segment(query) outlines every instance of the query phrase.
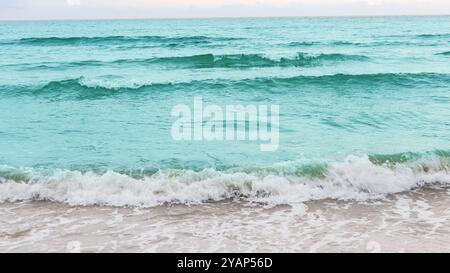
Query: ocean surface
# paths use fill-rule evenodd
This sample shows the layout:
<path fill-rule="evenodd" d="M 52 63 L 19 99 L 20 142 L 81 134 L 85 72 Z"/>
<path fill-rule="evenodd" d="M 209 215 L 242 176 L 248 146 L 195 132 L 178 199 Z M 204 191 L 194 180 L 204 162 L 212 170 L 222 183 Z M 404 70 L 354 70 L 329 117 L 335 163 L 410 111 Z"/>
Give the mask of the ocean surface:
<path fill-rule="evenodd" d="M 53 206 L 102 206 L 147 208 L 208 204 L 221 207 L 239 204 L 268 208 L 280 205 L 307 211 L 309 202 L 324 200 L 368 202 L 385 199 L 394 194 L 432 187 L 444 189 L 450 181 L 450 16 L 433 17 L 307 18 L 152 20 L 0 22 L 0 202 L 5 204 L 26 201 L 52 202 Z M 170 134 L 174 120 L 170 110 L 177 104 L 192 105 L 194 98 L 200 95 L 206 104 L 280 105 L 279 148 L 273 152 L 263 152 L 255 141 L 175 141 Z"/>
<path fill-rule="evenodd" d="M 424 184 L 449 182 L 450 152 L 450 21 L 449 17 L 383 17 L 379 18 L 322 18 L 109 21 L 37 22 L 1 22 L 0 27 L 0 110 L 0 201 L 31 199 L 59 201 L 83 205 L 92 204 L 153 206 L 165 203 L 196 203 L 233 197 L 264 202 L 287 204 L 319 198 L 363 198 L 407 190 Z M 202 96 L 206 104 L 280 104 L 280 145 L 276 152 L 261 152 L 257 143 L 246 141 L 176 141 L 171 138 L 171 127 L 175 120 L 170 114 L 172 107 L 180 103 L 192 105 L 194 96 Z"/>

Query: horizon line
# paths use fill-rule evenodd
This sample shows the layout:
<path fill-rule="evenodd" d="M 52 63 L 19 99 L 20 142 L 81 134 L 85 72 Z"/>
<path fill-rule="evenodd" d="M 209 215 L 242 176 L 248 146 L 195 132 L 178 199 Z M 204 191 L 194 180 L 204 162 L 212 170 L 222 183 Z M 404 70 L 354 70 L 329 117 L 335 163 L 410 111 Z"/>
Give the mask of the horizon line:
<path fill-rule="evenodd" d="M 383 17 L 443 17 L 450 16 L 450 12 L 449 14 L 384 14 L 362 15 L 302 15 L 294 16 L 296 15 L 264 16 L 218 16 L 210 17 L 206 16 L 192 17 L 140 17 L 120 18 L 114 17 L 106 18 L 69 18 L 29 19 L 0 19 L 0 22 L 30 22 L 63 21 L 97 21 L 120 20 L 202 20 L 225 19 L 272 19 L 295 18 L 360 18 Z"/>

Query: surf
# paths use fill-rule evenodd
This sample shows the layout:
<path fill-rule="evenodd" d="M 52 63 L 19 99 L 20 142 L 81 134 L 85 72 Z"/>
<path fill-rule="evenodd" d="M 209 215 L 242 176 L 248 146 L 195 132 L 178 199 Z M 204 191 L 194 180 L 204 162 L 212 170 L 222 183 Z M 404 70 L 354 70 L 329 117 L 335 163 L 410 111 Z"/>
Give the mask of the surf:
<path fill-rule="evenodd" d="M 435 152 L 412 157 L 407 154 L 399 155 L 349 156 L 341 160 L 329 162 L 324 166 L 319 164 L 316 170 L 311 171 L 311 166 L 303 166 L 306 173 L 293 171 L 302 166 L 295 162 L 279 164 L 261 169 L 247 168 L 232 168 L 221 171 L 209 168 L 199 171 L 162 169 L 152 174 L 141 176 L 132 176 L 111 170 L 105 172 L 68 170 L 58 169 L 48 170 L 2 166 L 0 170 L 0 202 L 33 201 L 51 201 L 83 206 L 90 205 L 152 207 L 167 204 L 181 204 L 188 205 L 227 200 L 242 201 L 270 206 L 299 204 L 310 201 L 328 199 L 365 201 L 382 199 L 389 195 L 413 190 L 419 188 L 440 185 L 446 188 L 450 183 L 450 158 L 446 152 Z"/>

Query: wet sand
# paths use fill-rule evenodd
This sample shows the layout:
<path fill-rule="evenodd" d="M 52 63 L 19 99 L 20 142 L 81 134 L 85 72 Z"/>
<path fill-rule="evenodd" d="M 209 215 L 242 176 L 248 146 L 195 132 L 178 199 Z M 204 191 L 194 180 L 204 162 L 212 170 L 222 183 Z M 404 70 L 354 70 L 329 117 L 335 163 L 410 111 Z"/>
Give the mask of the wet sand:
<path fill-rule="evenodd" d="M 90 206 L 86 207 L 73 207 L 66 204 L 47 202 L 0 203 L 0 252 L 450 252 L 450 195 L 446 188 L 429 188 L 406 193 L 389 196 L 385 199 L 367 202 L 320 200 L 294 206 L 280 206 L 269 208 L 263 206 L 234 201 L 219 202 L 193 206 L 176 205 L 151 208 L 125 208 Z"/>

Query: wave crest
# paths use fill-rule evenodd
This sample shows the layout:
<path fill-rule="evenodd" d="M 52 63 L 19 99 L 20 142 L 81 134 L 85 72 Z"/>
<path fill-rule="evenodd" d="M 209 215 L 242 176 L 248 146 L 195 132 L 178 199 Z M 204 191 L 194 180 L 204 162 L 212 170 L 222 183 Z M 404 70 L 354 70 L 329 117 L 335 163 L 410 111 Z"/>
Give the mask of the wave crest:
<path fill-rule="evenodd" d="M 201 45 L 209 45 L 220 42 L 227 42 L 237 40 L 241 40 L 244 38 L 226 37 L 189 36 L 170 37 L 164 36 L 106 36 L 102 37 L 36 37 L 24 38 L 10 42 L 13 44 L 35 46 L 75 46 L 86 45 L 84 46 L 124 45 L 128 44 L 131 46 L 153 46 L 178 47 L 192 45 L 198 46 Z"/>
<path fill-rule="evenodd" d="M 91 83 L 83 77 L 79 78 L 53 81 L 40 86 L 0 86 L 0 94 L 7 96 L 46 96 L 51 98 L 66 99 L 96 99 L 119 94 L 135 95 L 147 92 L 171 92 L 177 90 L 185 91 L 202 89 L 219 90 L 229 89 L 238 90 L 254 88 L 259 90 L 263 90 L 271 86 L 277 86 L 285 88 L 294 88 L 298 91 L 300 87 L 322 87 L 338 89 L 344 88 L 359 87 L 364 88 L 376 86 L 417 87 L 423 86 L 430 87 L 447 87 L 450 82 L 450 74 L 432 73 L 379 73 L 375 74 L 338 74 L 315 76 L 297 76 L 288 78 L 280 77 L 252 78 L 253 79 L 236 80 L 216 79 L 185 82 L 169 82 L 142 84 L 131 83 L 127 85 L 114 86 L 109 80 L 105 84 Z"/>
<path fill-rule="evenodd" d="M 436 183 L 445 185 L 450 183 L 450 164 L 449 157 L 429 156 L 401 163 L 377 164 L 367 156 L 359 157 L 351 156 L 340 162 L 329 164 L 322 177 L 301 176 L 292 174 L 249 172 L 235 170 L 221 171 L 207 169 L 202 171 L 180 170 L 160 171 L 152 175 L 138 178 L 112 171 L 101 173 L 60 170 L 44 173 L 31 169 L 25 170 L 3 167 L 0 178 L 0 202 L 41 200 L 67 203 L 73 205 L 135 206 L 150 207 L 166 204 L 197 204 L 228 199 L 238 199 L 243 201 L 273 205 L 287 204 L 291 205 L 319 199 L 356 200 L 368 200 L 406 191 Z"/>
<path fill-rule="evenodd" d="M 294 58 L 288 58 L 272 59 L 261 54 L 241 54 L 221 55 L 205 54 L 189 56 L 162 57 L 143 59 L 121 59 L 109 62 L 105 62 L 93 60 L 80 61 L 67 63 L 47 63 L 19 65 L 27 69 L 49 69 L 76 68 L 90 66 L 132 65 L 147 66 L 153 65 L 173 69 L 212 68 L 252 68 L 275 67 L 300 67 L 321 65 L 334 62 L 355 61 L 366 61 L 370 59 L 362 55 L 330 54 L 316 54 L 298 53 Z"/>
<path fill-rule="evenodd" d="M 450 51 L 447 51 L 445 52 L 438 53 L 435 55 L 439 55 L 450 56 Z"/>

